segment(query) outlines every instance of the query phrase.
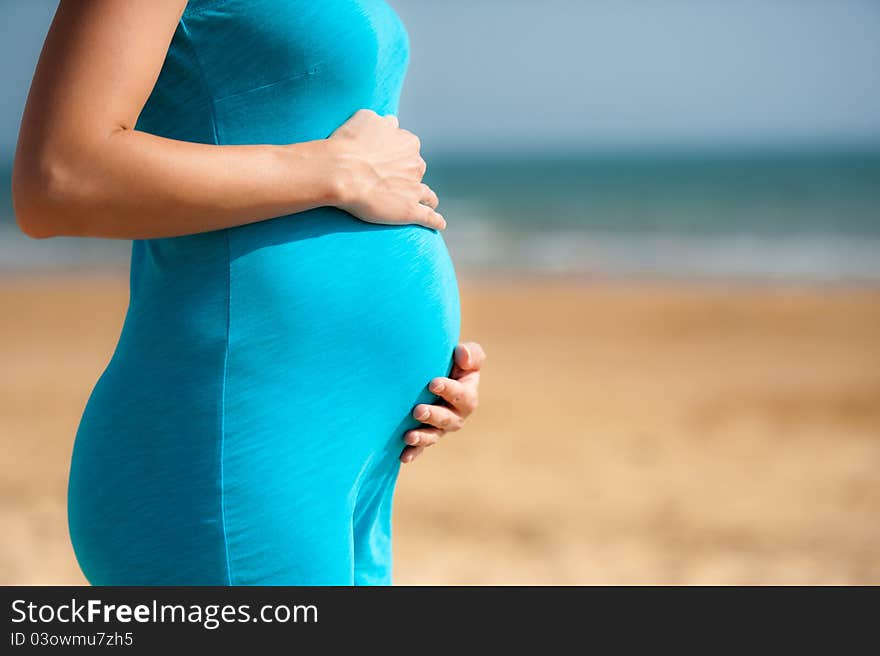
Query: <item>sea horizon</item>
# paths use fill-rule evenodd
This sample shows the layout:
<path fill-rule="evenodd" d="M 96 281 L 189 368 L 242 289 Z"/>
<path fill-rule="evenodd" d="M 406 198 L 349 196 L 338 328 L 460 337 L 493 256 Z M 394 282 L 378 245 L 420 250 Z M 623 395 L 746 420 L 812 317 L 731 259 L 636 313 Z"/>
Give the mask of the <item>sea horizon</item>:
<path fill-rule="evenodd" d="M 748 144 L 736 148 L 615 148 L 573 151 L 508 153 L 492 151 L 426 153 L 428 169 L 425 179 L 438 193 L 449 228 L 443 233 L 454 262 L 462 274 L 514 272 L 604 278 L 664 278 L 705 280 L 784 280 L 812 282 L 880 282 L 880 145 L 758 147 Z M 0 198 L 0 273 L 61 270 L 124 269 L 128 264 L 130 241 L 66 238 L 30 240 L 16 229 L 9 194 L 9 157 L 0 173 L 5 182 Z"/>

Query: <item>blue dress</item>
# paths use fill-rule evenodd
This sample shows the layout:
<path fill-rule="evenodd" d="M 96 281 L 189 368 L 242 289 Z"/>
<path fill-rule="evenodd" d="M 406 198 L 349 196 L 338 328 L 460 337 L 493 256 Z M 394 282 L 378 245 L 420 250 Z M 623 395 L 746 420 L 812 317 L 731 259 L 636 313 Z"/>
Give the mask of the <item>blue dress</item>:
<path fill-rule="evenodd" d="M 77 559 L 89 583 L 107 585 L 317 585 L 388 584 L 391 580 L 391 512 L 404 432 L 419 425 L 410 415 L 414 404 L 437 400 L 425 387 L 432 377 L 449 375 L 460 325 L 458 288 L 452 263 L 440 232 L 417 225 L 389 226 L 366 223 L 337 208 L 325 207 L 237 227 L 182 237 L 133 241 L 129 305 L 117 347 L 89 398 L 76 435 L 69 481 L 69 530 Z M 156 85 L 135 128 L 178 140 L 215 144 L 283 144 L 325 138 L 361 107 L 395 115 L 409 56 L 408 36 L 396 12 L 383 0 L 191 0 L 181 18 Z"/>

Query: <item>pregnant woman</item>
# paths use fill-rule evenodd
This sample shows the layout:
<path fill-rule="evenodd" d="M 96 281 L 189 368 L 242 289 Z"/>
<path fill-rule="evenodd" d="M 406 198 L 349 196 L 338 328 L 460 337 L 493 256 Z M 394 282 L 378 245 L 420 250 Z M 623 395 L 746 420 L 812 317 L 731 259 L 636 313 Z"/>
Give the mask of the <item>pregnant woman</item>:
<path fill-rule="evenodd" d="M 79 564 L 92 585 L 315 585 L 388 584 L 391 579 L 391 508 L 398 468 L 447 430 L 456 430 L 474 407 L 483 352 L 477 344 L 460 345 L 458 284 L 441 233 L 445 225 L 435 193 L 422 181 L 425 170 L 416 136 L 399 127 L 395 114 L 408 60 L 408 34 L 392 7 L 380 0 L 62 0 L 43 48 L 22 123 L 13 180 L 15 211 L 22 230 L 36 238 L 60 235 L 132 239 L 130 301 L 120 339 L 84 410 L 73 449 L 68 494 L 69 530 Z"/>

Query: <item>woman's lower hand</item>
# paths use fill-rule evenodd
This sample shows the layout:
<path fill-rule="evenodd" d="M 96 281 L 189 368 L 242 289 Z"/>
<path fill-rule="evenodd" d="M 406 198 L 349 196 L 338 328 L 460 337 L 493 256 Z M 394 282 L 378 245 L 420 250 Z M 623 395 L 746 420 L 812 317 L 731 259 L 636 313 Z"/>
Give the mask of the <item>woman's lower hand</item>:
<path fill-rule="evenodd" d="M 421 421 L 423 425 L 407 432 L 404 436 L 405 447 L 400 457 L 401 462 L 410 463 L 423 452 L 425 448 L 434 445 L 447 432 L 460 430 L 463 426 L 465 419 L 477 408 L 480 371 L 486 359 L 485 353 L 479 343 L 469 342 L 457 345 L 454 352 L 454 366 L 449 378 L 439 377 L 432 380 L 429 385 L 429 389 L 441 398 L 441 403 L 433 405 L 425 404 L 416 405 L 412 413 L 413 417 Z"/>
<path fill-rule="evenodd" d="M 380 116 L 372 110 L 360 109 L 328 138 L 328 142 L 334 154 L 337 188 L 333 204 L 366 222 L 395 225 L 416 224 L 439 230 L 446 228 L 446 220 L 435 210 L 439 203 L 438 197 L 430 187 L 422 181 L 427 166 L 420 153 L 420 140 L 416 135 L 400 127 L 395 115 Z"/>

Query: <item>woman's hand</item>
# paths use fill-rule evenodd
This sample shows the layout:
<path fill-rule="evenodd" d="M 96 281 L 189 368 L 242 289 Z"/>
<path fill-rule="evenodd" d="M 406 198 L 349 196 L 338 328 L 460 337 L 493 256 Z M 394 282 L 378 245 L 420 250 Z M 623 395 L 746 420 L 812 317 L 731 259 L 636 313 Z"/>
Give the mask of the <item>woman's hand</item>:
<path fill-rule="evenodd" d="M 464 420 L 477 408 L 480 371 L 486 358 L 485 353 L 480 345 L 473 342 L 458 344 L 454 352 L 454 366 L 449 378 L 439 377 L 432 380 L 428 388 L 443 399 L 443 403 L 435 405 L 421 404 L 416 405 L 412 413 L 415 418 L 423 422 L 423 426 L 409 431 L 403 436 L 407 445 L 399 458 L 404 463 L 412 462 L 425 448 L 434 444 L 447 432 L 460 430 L 463 426 Z"/>
<path fill-rule="evenodd" d="M 335 131 L 328 140 L 335 153 L 338 166 L 337 200 L 333 203 L 365 222 L 396 225 L 413 223 L 440 230 L 446 227 L 445 219 L 435 211 L 439 201 L 433 190 L 421 181 L 427 166 L 420 154 L 420 141 L 416 135 L 399 127 L 397 118 L 393 115 L 380 116 L 372 110 L 361 109 Z"/>

